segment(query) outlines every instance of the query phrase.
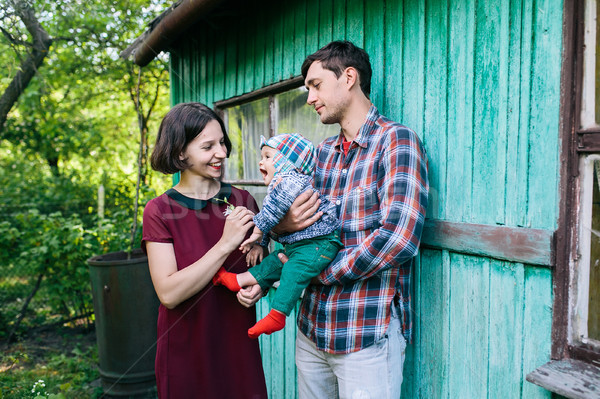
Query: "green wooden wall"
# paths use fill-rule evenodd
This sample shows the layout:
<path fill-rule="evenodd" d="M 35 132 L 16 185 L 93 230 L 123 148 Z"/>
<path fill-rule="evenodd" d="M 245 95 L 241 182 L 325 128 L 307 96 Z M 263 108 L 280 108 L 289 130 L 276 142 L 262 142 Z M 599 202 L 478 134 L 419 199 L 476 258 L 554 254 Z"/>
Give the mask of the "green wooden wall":
<path fill-rule="evenodd" d="M 201 101 L 209 105 L 299 75 L 305 56 L 334 39 L 348 39 L 367 49 L 373 64 L 372 101 L 386 115 L 414 129 L 422 137 L 429 156 L 431 192 L 428 218 L 454 222 L 556 230 L 558 212 L 559 114 L 562 23 L 562 1 L 540 0 L 306 0 L 281 2 L 275 0 L 234 2 L 200 23 L 177 43 L 171 52 L 172 102 Z M 408 349 L 403 388 L 404 398 L 529 398 L 550 397 L 550 393 L 525 381 L 526 374 L 549 359 L 551 340 L 552 298 L 552 274 L 550 268 L 454 252 L 450 249 L 422 249 L 414 275 L 415 341 Z M 293 322 L 290 328 L 261 340 L 272 398 L 292 398 L 295 392 Z M 259 305 L 259 313 L 269 309 L 266 302 Z"/>

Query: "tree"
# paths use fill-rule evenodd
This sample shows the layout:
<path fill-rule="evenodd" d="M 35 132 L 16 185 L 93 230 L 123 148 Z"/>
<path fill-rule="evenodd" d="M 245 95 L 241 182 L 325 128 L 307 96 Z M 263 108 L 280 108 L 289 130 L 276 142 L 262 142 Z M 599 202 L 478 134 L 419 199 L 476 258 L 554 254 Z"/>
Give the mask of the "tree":
<path fill-rule="evenodd" d="M 0 99 L 0 130 L 1 132 L 9 112 L 36 73 L 38 69 L 42 64 L 52 44 L 52 40 L 46 31 L 39 22 L 30 3 L 25 0 L 7 0 L 7 7 L 1 10 L 3 13 L 2 20 L 9 21 L 15 18 L 19 18 L 25 26 L 31 37 L 31 41 L 24 41 L 12 36 L 10 32 L 3 28 L 1 30 L 5 37 L 12 45 L 29 47 L 31 50 L 29 54 L 21 63 L 20 70 L 16 73 L 11 82 Z"/>
<path fill-rule="evenodd" d="M 12 104 L 12 109 L 0 126 L 0 140 L 6 140 L 44 159 L 55 176 L 59 176 L 63 165 L 74 157 L 85 160 L 91 155 L 103 163 L 112 163 L 115 154 L 102 150 L 109 147 L 127 157 L 132 153 L 132 147 L 120 145 L 137 137 L 137 120 L 133 95 L 137 74 L 130 63 L 118 57 L 119 52 L 145 29 L 145 23 L 166 0 L 57 0 L 9 0 L 0 10 L 0 24 L 2 32 L 0 39 L 0 49 L 3 54 L 12 53 L 16 56 L 5 60 L 12 68 L 0 73 L 0 83 L 9 81 L 2 96 L 15 99 L 14 82 L 21 82 L 18 102 Z M 159 59 L 144 69 L 142 99 L 148 99 L 145 119 L 149 119 L 153 110 L 164 110 L 167 105 L 166 97 L 160 97 L 160 93 L 167 93 L 168 69 L 165 59 Z M 20 15 L 25 13 L 18 10 L 28 10 L 27 17 L 38 22 L 34 25 L 43 31 L 49 39 L 46 55 L 34 69 L 35 74 L 27 83 L 21 78 L 25 63 L 34 53 L 35 36 Z M 112 167 L 102 168 L 109 173 Z M 147 131 L 149 122 L 144 122 Z M 97 157 L 106 157 L 103 161 Z"/>

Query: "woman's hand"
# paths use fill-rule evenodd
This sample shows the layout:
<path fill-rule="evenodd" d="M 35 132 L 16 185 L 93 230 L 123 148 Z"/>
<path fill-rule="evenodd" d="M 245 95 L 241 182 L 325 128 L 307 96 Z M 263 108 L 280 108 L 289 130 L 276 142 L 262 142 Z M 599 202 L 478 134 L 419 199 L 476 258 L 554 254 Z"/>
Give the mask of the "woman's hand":
<path fill-rule="evenodd" d="M 234 210 L 227 217 L 221 238 L 219 242 L 220 245 L 229 252 L 233 252 L 241 244 L 245 237 L 248 230 L 254 226 L 253 219 L 254 213 L 243 206 L 236 206 Z"/>
<path fill-rule="evenodd" d="M 311 189 L 307 189 L 295 199 L 287 213 L 273 229 L 276 234 L 288 234 L 302 230 L 310 226 L 318 220 L 322 216 L 322 212 L 317 212 L 321 202 L 318 193 Z"/>
<path fill-rule="evenodd" d="M 248 308 L 252 306 L 263 296 L 263 292 L 259 284 L 254 285 L 245 287 L 240 290 L 237 294 L 237 298 L 240 304 Z"/>

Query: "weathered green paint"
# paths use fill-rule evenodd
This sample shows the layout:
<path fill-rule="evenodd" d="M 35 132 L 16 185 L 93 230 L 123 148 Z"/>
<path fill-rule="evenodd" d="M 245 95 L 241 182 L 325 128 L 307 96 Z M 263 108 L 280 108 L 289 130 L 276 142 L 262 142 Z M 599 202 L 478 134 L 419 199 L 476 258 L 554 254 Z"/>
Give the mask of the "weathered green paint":
<path fill-rule="evenodd" d="M 176 43 L 171 53 L 172 103 L 196 100 L 212 104 L 298 75 L 305 56 L 333 39 L 349 39 L 368 50 L 373 64 L 372 100 L 384 114 L 416 130 L 428 150 L 431 190 L 428 217 L 442 221 L 495 226 L 522 227 L 546 232 L 543 244 L 536 246 L 541 264 L 548 264 L 551 233 L 558 227 L 559 107 L 562 18 L 562 0 L 372 0 L 300 0 L 284 2 L 237 2 L 230 18 L 220 15 L 213 25 L 202 23 Z M 414 278 L 415 338 L 407 350 L 403 389 L 405 398 L 527 398 L 550 397 L 549 393 L 525 380 L 525 374 L 549 360 L 552 312 L 552 270 L 523 263 L 523 259 L 499 259 L 492 244 L 473 253 L 467 241 L 463 249 L 450 246 L 451 240 L 441 240 L 441 249 L 424 248 L 416 264 Z M 261 338 L 264 365 L 272 398 L 295 398 L 294 338 L 293 314 L 288 320 L 286 330 Z M 260 317 L 270 310 L 267 300 L 257 306 Z"/>

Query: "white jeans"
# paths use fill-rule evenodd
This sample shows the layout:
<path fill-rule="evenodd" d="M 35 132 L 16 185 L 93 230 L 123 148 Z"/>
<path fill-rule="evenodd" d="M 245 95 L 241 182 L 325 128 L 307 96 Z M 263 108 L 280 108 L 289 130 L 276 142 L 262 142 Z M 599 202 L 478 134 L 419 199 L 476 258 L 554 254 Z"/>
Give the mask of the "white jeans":
<path fill-rule="evenodd" d="M 315 344 L 299 331 L 296 340 L 296 362 L 298 373 L 298 387 L 300 399 L 399 399 L 400 395 L 403 376 L 403 365 L 405 356 L 406 342 L 402 334 L 400 321 L 395 309 L 393 309 L 389 327 L 384 337 L 372 345 L 359 351 L 347 354 L 331 354 L 317 350 Z"/>

